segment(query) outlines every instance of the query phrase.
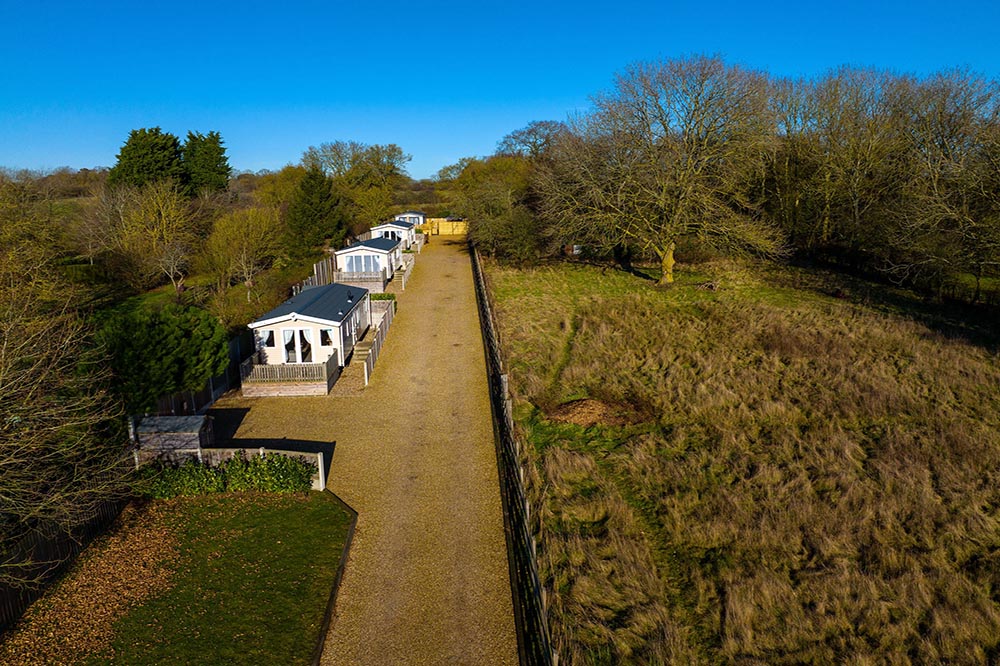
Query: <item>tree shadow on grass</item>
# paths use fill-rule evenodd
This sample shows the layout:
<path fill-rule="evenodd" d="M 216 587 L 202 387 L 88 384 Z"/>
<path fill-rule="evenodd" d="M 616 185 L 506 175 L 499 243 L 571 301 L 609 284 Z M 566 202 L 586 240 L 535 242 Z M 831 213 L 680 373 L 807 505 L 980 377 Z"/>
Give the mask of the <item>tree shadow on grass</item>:
<path fill-rule="evenodd" d="M 464 237 L 455 236 L 447 237 L 438 236 L 443 240 L 439 241 L 442 245 L 455 247 L 457 246 L 461 252 L 468 254 L 469 252 L 469 241 Z"/>
<path fill-rule="evenodd" d="M 901 287 L 869 280 L 849 274 L 809 265 L 799 265 L 793 272 L 785 273 L 784 279 L 779 272 L 771 276 L 778 282 L 788 286 L 848 301 L 876 311 L 910 319 L 949 339 L 960 340 L 994 353 L 1000 352 L 1000 309 L 986 305 L 975 305 L 958 301 L 944 301 Z"/>

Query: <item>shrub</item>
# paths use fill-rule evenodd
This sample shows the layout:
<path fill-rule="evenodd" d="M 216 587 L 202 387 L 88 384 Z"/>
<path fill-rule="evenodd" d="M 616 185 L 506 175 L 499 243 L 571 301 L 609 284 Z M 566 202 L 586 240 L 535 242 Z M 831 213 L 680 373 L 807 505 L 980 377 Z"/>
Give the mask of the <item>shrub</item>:
<path fill-rule="evenodd" d="M 398 312 L 398 302 L 396 298 L 396 294 L 392 293 L 370 293 L 370 300 L 385 301 L 393 301 L 393 313 Z"/>
<path fill-rule="evenodd" d="M 276 453 L 248 457 L 242 450 L 216 467 L 194 460 L 188 460 L 181 464 L 160 461 L 140 469 L 135 489 L 140 495 L 160 499 L 183 495 L 196 495 L 220 492 L 240 492 L 249 491 L 272 492 L 293 492 L 308 491 L 311 487 L 311 479 L 317 468 L 315 464 Z"/>

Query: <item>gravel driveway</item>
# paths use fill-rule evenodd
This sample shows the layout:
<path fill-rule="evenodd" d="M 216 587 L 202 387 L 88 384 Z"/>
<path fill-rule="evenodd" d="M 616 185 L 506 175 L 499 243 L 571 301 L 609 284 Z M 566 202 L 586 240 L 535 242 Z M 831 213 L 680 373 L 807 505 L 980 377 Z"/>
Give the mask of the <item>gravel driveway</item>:
<path fill-rule="evenodd" d="M 370 385 L 357 395 L 295 398 L 229 399 L 217 407 L 251 407 L 236 436 L 242 438 L 280 438 L 337 441 L 328 486 L 359 512 L 357 530 L 338 599 L 337 614 L 323 654 L 323 664 L 515 664 L 517 653 L 485 367 L 469 259 L 463 238 L 437 236 L 420 253 L 406 292 L 397 294 L 399 308 Z"/>

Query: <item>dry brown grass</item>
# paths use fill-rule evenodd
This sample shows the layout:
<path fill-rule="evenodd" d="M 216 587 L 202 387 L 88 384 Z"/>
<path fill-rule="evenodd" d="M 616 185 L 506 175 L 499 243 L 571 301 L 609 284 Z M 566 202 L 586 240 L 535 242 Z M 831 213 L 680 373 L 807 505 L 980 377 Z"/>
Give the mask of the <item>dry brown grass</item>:
<path fill-rule="evenodd" d="M 542 565 L 549 583 L 552 626 L 561 650 L 570 663 L 660 662 L 823 663 L 985 663 L 1000 656 L 1000 368 L 994 353 L 959 339 L 947 339 L 923 323 L 809 292 L 771 288 L 730 267 L 708 276 L 721 286 L 715 293 L 695 289 L 703 274 L 668 292 L 588 268 L 550 268 L 526 273 L 496 268 L 492 273 L 525 434 L 535 446 L 535 473 L 529 475 L 542 535 Z M 588 398 L 650 415 L 646 426 L 556 423 L 560 404 Z"/>

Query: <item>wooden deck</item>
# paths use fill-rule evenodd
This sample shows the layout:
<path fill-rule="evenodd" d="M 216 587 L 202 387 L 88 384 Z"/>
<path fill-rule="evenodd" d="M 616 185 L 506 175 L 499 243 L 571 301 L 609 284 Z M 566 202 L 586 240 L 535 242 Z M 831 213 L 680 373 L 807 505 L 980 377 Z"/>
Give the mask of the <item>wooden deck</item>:
<path fill-rule="evenodd" d="M 247 397 L 327 395 L 339 376 L 338 356 L 335 352 L 325 363 L 271 365 L 260 363 L 256 354 L 247 359 L 241 366 L 242 394 Z"/>

